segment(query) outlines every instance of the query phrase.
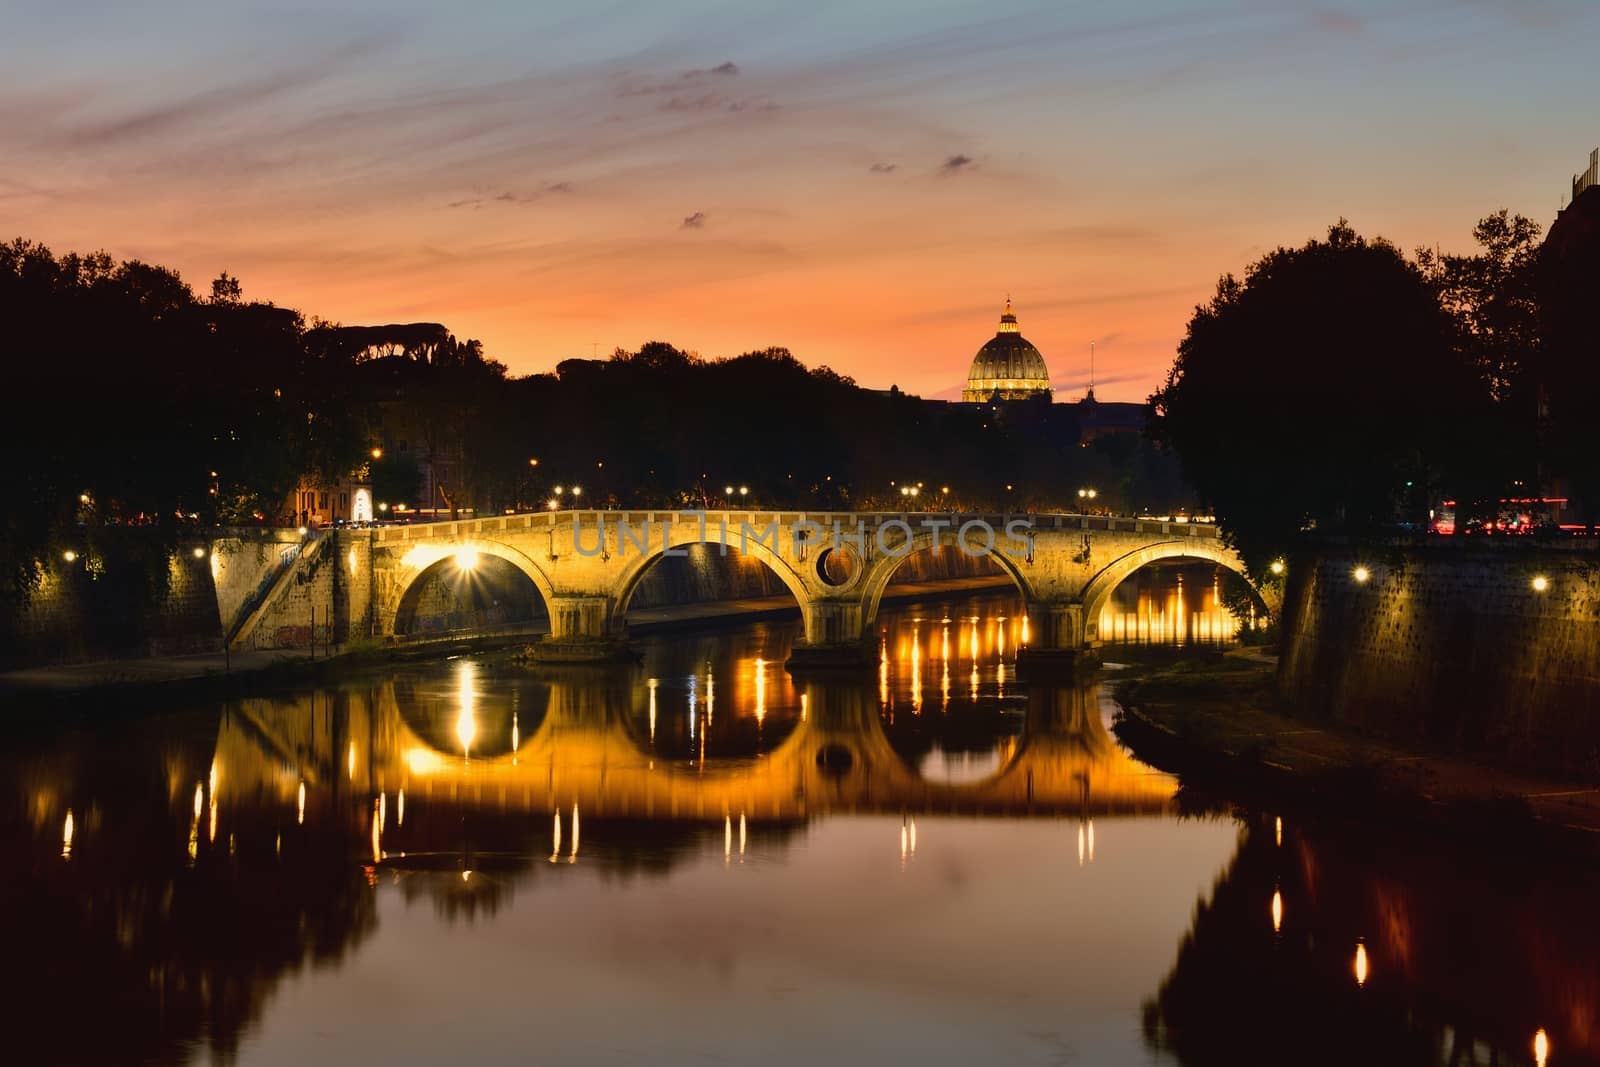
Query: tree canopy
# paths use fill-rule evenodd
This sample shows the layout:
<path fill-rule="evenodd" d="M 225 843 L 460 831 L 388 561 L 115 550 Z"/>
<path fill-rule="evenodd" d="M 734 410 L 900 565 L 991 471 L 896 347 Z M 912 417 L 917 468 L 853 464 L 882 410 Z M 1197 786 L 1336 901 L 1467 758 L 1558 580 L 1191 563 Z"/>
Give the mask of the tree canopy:
<path fill-rule="evenodd" d="M 1196 308 L 1165 385 L 1154 397 L 1156 435 L 1177 451 L 1188 479 L 1210 505 L 1253 569 L 1260 573 L 1306 528 L 1363 535 L 1403 522 L 1422 523 L 1429 499 L 1459 483 L 1472 465 L 1470 442 L 1481 429 L 1474 421 L 1489 399 L 1461 352 L 1435 285 L 1395 247 L 1382 239 L 1367 240 L 1342 220 L 1330 228 L 1326 239 L 1272 251 L 1250 266 L 1243 279 L 1225 275 L 1210 303 Z"/>

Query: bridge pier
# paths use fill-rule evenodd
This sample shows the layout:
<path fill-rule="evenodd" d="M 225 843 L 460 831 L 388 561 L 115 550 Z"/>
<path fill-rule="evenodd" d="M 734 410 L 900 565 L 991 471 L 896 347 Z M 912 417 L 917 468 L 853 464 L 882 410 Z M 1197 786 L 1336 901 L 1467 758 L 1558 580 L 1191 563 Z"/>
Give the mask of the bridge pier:
<path fill-rule="evenodd" d="M 1072 673 L 1097 666 L 1100 660 L 1087 641 L 1084 605 L 1080 602 L 1047 601 L 1027 603 L 1030 642 L 1018 651 L 1018 669 L 1036 676 L 1054 673 Z"/>
<path fill-rule="evenodd" d="M 804 638 L 793 646 L 786 666 L 790 671 L 810 669 L 860 668 L 870 666 L 874 661 L 872 643 L 865 629 L 865 607 L 859 600 L 819 599 L 802 604 Z"/>
<path fill-rule="evenodd" d="M 616 611 L 612 598 L 605 596 L 579 595 L 558 595 L 551 598 L 549 605 L 551 632 L 530 647 L 533 658 L 542 662 L 559 663 L 589 663 L 622 660 L 631 658 L 626 643 L 625 624 Z"/>

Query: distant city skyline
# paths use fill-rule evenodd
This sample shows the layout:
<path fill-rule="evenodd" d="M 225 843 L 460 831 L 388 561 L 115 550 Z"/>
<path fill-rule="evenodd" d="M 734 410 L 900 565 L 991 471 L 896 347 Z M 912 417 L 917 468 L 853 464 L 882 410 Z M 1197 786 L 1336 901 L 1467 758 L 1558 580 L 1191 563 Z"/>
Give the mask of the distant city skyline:
<path fill-rule="evenodd" d="M 561 360 L 662 339 L 712 358 L 775 345 L 874 387 L 956 398 L 1009 293 L 1026 336 L 1044 353 L 1059 400 L 1082 396 L 1095 340 L 1099 399 L 1139 401 L 1161 383 L 1194 305 L 1268 249 L 1320 234 L 1337 218 L 1402 246 L 1468 250 L 1475 220 L 1503 206 L 1548 225 L 1600 134 L 1593 112 L 1592 52 L 1600 6 L 1570 2 L 1256 4 L 1252 2 L 1040 5 L 1006 3 L 740 4 L 464 6 L 348 2 L 326 11 L 256 3 L 205 8 L 28 3 L 6 3 L 5 83 L 0 93 L 0 240 L 26 236 L 60 252 L 101 250 L 175 267 L 200 291 L 221 270 L 240 277 L 246 294 L 344 323 L 438 320 L 520 374 L 550 370 Z"/>

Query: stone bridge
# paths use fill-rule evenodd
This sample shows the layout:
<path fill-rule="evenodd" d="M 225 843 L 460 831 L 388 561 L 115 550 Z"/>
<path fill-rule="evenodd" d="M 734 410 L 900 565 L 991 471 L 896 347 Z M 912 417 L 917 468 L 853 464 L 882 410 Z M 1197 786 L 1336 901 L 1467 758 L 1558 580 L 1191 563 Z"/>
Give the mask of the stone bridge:
<path fill-rule="evenodd" d="M 508 562 L 531 581 L 548 608 L 552 630 L 536 649 L 551 662 L 601 660 L 616 655 L 625 642 L 628 604 L 643 575 L 657 560 L 703 542 L 761 560 L 793 594 L 803 616 L 804 630 L 790 665 L 871 662 L 870 644 L 880 600 L 901 562 L 917 551 L 962 551 L 987 557 L 1013 580 L 1025 603 L 1031 632 L 1027 658 L 1072 661 L 1095 649 L 1100 611 L 1118 584 L 1146 564 L 1167 559 L 1205 559 L 1244 575 L 1241 561 L 1212 525 L 1071 514 L 846 513 L 787 511 L 559 511 L 381 528 L 371 541 L 373 631 L 393 636 L 413 607 L 424 577 L 444 568 L 471 571 L 487 555 Z"/>

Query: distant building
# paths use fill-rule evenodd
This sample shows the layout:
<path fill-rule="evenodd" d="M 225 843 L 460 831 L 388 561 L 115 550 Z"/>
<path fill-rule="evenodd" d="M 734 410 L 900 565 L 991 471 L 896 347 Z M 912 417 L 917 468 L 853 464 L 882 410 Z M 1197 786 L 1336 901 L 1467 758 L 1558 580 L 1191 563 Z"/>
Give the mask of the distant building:
<path fill-rule="evenodd" d="M 1146 419 L 1145 404 L 1097 401 L 1091 381 L 1084 397 L 1076 403 L 1055 404 L 1048 368 L 1041 352 L 1021 335 L 1011 301 L 1008 297 L 995 336 L 981 347 L 971 363 L 966 389 L 962 390 L 962 403 L 987 406 L 995 417 L 1013 425 L 1024 423 L 1046 426 L 1054 438 L 1075 438 L 1080 445 L 1109 434 L 1143 432 Z"/>
<path fill-rule="evenodd" d="M 349 478 L 325 479 L 312 475 L 303 476 L 290 498 L 291 522 L 314 527 L 326 526 L 336 521 L 355 522 L 367 522 L 374 518 L 373 504 L 370 486 L 366 483 Z"/>
<path fill-rule="evenodd" d="M 962 402 L 975 403 L 1051 398 L 1052 394 L 1047 366 L 1040 351 L 1020 334 L 1011 302 L 1008 298 L 995 336 L 980 348 L 971 365 L 967 385 L 962 394 Z"/>

